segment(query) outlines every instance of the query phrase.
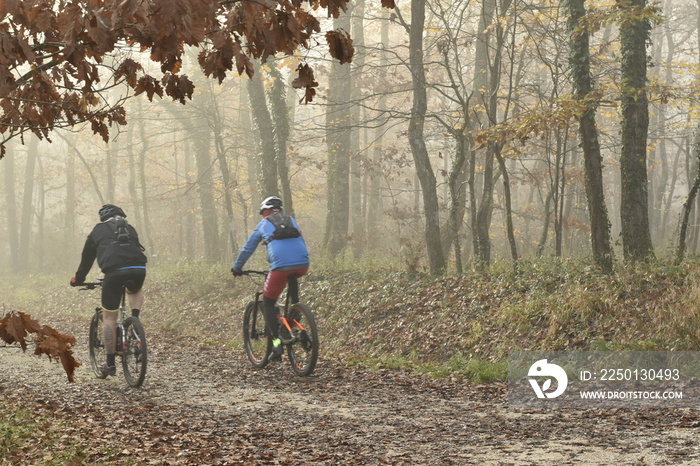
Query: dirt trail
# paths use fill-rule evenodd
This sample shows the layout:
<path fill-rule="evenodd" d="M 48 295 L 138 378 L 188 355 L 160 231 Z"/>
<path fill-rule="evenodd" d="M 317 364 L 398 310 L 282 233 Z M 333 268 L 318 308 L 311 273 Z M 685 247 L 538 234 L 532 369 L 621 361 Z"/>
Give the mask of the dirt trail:
<path fill-rule="evenodd" d="M 700 464 L 700 448 L 697 441 L 700 418 L 698 410 L 562 410 L 543 412 L 514 410 L 506 404 L 504 387 L 466 385 L 458 381 L 432 380 L 402 373 L 365 371 L 344 366 L 342 362 L 322 357 L 312 378 L 298 378 L 291 373 L 286 360 L 259 372 L 249 366 L 242 351 L 209 347 L 151 330 L 145 319 L 150 348 L 148 376 L 142 389 L 129 389 L 120 374 L 107 380 L 94 379 L 88 367 L 85 321 L 66 321 L 55 327 L 78 338 L 75 357 L 84 364 L 76 372 L 76 383 L 68 383 L 61 366 L 14 347 L 0 348 L 0 395 L 11 402 L 66 419 L 67 438 L 80 439 L 92 445 L 83 461 L 88 464 L 100 461 L 110 464 L 133 462 L 140 464 L 376 464 L 415 465 L 483 464 L 502 465 L 551 464 Z M 115 447 L 107 454 L 97 448 L 99 436 Z"/>

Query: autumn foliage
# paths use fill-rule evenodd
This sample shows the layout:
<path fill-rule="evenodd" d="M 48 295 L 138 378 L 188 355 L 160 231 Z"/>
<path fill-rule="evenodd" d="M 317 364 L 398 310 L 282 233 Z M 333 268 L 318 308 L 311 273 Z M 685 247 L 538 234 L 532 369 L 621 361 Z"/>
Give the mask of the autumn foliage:
<path fill-rule="evenodd" d="M 61 334 L 50 326 L 41 325 L 27 313 L 13 311 L 5 315 L 0 321 L 0 339 L 9 344 L 19 344 L 25 352 L 28 346 L 26 338 L 30 334 L 34 334 L 35 350 L 34 354 L 39 356 L 45 354 L 52 360 L 60 360 L 70 382 L 74 382 L 74 370 L 82 364 L 73 359 L 72 347 L 75 343 L 75 338 L 70 335 Z"/>
<path fill-rule="evenodd" d="M 4 142 L 29 130 L 44 138 L 56 127 L 71 127 L 82 122 L 90 122 L 93 131 L 107 141 L 111 124 L 126 124 L 123 102 L 107 99 L 104 92 L 118 84 L 126 84 L 136 95 L 144 93 L 150 98 L 168 96 L 183 103 L 193 95 L 194 84 L 182 71 L 183 57 L 189 46 L 198 50 L 198 62 L 205 75 L 221 81 L 232 71 L 251 76 L 255 69 L 253 60 L 263 61 L 276 54 L 292 54 L 300 48 L 309 48 L 315 43 L 314 34 L 321 34 L 321 24 L 314 11 L 326 10 L 329 17 L 336 17 L 348 6 L 349 0 L 0 0 L 0 159 L 4 153 Z M 342 63 L 350 62 L 354 51 L 347 31 L 332 31 L 326 34 L 330 55 Z M 302 61 L 293 85 L 305 91 L 301 101 L 310 102 L 318 85 L 308 64 Z M 137 52 L 146 52 L 159 71 L 155 73 L 142 60 Z M 393 7 L 393 0 L 381 0 L 382 6 Z"/>

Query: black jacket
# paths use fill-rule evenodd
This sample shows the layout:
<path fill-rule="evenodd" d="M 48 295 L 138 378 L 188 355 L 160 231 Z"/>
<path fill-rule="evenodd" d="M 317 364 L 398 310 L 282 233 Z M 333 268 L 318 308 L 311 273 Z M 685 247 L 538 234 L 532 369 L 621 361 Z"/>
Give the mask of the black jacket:
<path fill-rule="evenodd" d="M 98 223 L 87 237 L 82 253 L 81 262 L 75 275 L 77 283 L 84 282 L 95 260 L 104 274 L 121 268 L 133 266 L 146 266 L 147 258 L 143 252 L 144 248 L 140 244 L 136 230 L 130 225 L 126 225 L 129 234 L 127 240 L 118 240 L 116 232 L 116 220 L 110 218 L 104 222 Z"/>

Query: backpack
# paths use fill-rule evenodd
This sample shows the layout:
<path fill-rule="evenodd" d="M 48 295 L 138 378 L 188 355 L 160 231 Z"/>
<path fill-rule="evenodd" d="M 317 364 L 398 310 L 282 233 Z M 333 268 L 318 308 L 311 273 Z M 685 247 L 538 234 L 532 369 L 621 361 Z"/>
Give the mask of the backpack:
<path fill-rule="evenodd" d="M 109 229 L 102 234 L 110 236 L 103 237 L 106 241 L 101 251 L 98 247 L 98 263 L 103 272 L 107 273 L 118 268 L 133 266 L 141 266 L 146 264 L 147 259 L 144 253 L 145 249 L 138 240 L 138 236 L 133 229 L 123 217 L 117 216 L 103 223 Z"/>
<path fill-rule="evenodd" d="M 295 227 L 290 216 L 279 211 L 271 213 L 267 218 L 275 227 L 275 230 L 271 236 L 271 240 L 276 240 L 301 237 L 300 231 Z"/>
<path fill-rule="evenodd" d="M 124 217 L 116 216 L 115 219 L 115 223 L 114 232 L 116 237 L 116 241 L 121 244 L 125 244 L 129 243 L 130 237 L 130 233 L 128 229 L 128 224 Z"/>

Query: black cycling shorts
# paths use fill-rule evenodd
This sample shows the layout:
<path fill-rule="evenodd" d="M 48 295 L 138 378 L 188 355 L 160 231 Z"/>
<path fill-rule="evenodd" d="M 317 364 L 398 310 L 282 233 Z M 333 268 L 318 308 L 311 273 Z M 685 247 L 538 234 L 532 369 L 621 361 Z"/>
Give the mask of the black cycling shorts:
<path fill-rule="evenodd" d="M 146 268 L 125 268 L 106 273 L 102 285 L 102 293 L 101 297 L 103 309 L 111 311 L 118 310 L 120 306 L 123 287 L 126 287 L 128 293 L 134 293 L 140 291 L 143 285 L 146 275 Z"/>

